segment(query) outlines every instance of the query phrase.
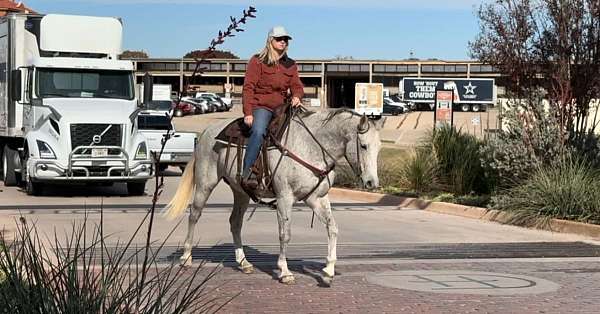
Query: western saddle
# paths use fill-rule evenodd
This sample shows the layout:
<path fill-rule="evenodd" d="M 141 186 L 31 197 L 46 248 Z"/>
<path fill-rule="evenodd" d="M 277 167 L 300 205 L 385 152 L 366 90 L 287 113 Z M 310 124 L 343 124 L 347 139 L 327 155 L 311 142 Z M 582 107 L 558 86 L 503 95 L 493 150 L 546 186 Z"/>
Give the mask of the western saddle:
<path fill-rule="evenodd" d="M 243 118 L 239 118 L 233 121 L 224 128 L 216 137 L 219 142 L 227 146 L 225 162 L 226 168 L 229 172 L 234 167 L 234 161 L 237 166 L 236 171 L 236 182 L 243 187 L 247 194 L 256 202 L 261 198 L 273 198 L 275 195 L 273 189 L 273 180 L 269 165 L 269 161 L 267 151 L 274 148 L 279 147 L 282 138 L 289 125 L 291 118 L 291 105 L 287 103 L 275 109 L 271 120 L 257 160 L 251 167 L 251 171 L 256 177 L 259 184 L 256 190 L 249 190 L 241 184 L 241 176 L 243 164 L 244 149 L 246 146 L 251 129 L 244 123 Z M 236 148 L 234 155 L 232 157 L 231 149 Z M 225 178 L 226 183 L 231 184 Z"/>

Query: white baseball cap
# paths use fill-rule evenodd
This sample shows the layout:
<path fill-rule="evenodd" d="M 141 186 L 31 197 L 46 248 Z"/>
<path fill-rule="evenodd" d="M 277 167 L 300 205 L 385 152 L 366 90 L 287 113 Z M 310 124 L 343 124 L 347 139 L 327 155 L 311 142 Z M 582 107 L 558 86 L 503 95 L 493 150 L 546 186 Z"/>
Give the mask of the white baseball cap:
<path fill-rule="evenodd" d="M 292 38 L 283 26 L 274 26 L 270 31 L 268 35 L 270 36 L 268 37 L 288 37 L 289 39 L 293 39 Z"/>

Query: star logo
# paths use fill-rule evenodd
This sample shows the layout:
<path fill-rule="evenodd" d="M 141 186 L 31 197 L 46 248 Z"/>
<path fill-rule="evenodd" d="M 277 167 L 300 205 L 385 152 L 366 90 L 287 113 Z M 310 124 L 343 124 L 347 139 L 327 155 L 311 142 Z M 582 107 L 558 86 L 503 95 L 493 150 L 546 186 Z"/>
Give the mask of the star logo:
<path fill-rule="evenodd" d="M 465 94 L 475 94 L 474 91 L 476 87 L 477 89 L 477 86 L 472 85 L 470 81 L 469 83 L 466 87 L 465 85 L 464 87 L 466 91 Z"/>

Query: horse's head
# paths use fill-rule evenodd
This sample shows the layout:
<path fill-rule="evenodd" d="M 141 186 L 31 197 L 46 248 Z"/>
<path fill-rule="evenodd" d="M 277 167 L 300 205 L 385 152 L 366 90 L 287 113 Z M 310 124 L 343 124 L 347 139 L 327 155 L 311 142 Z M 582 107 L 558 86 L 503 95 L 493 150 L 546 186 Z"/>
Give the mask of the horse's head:
<path fill-rule="evenodd" d="M 348 162 L 355 173 L 359 177 L 364 188 L 373 189 L 379 187 L 379 181 L 377 171 L 377 164 L 378 156 L 381 146 L 379 131 L 383 126 L 385 122 L 385 118 L 371 122 L 366 116 L 362 116 L 356 128 L 355 132 L 348 133 L 349 140 L 346 146 L 345 152 L 345 156 Z"/>

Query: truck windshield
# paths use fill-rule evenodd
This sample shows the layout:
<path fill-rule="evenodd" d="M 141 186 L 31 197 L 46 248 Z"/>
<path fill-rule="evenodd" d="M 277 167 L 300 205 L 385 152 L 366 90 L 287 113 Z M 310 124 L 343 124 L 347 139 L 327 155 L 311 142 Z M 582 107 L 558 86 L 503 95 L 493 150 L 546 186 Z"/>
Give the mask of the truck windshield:
<path fill-rule="evenodd" d="M 171 130 L 171 123 L 168 117 L 164 116 L 156 115 L 138 115 L 138 129 L 143 130 Z"/>
<path fill-rule="evenodd" d="M 64 98 L 111 98 L 131 100 L 134 99 L 132 76 L 131 72 L 127 71 L 107 70 L 59 69 L 38 68 L 36 78 L 36 93 L 38 97 L 43 98 L 59 97 Z"/>

